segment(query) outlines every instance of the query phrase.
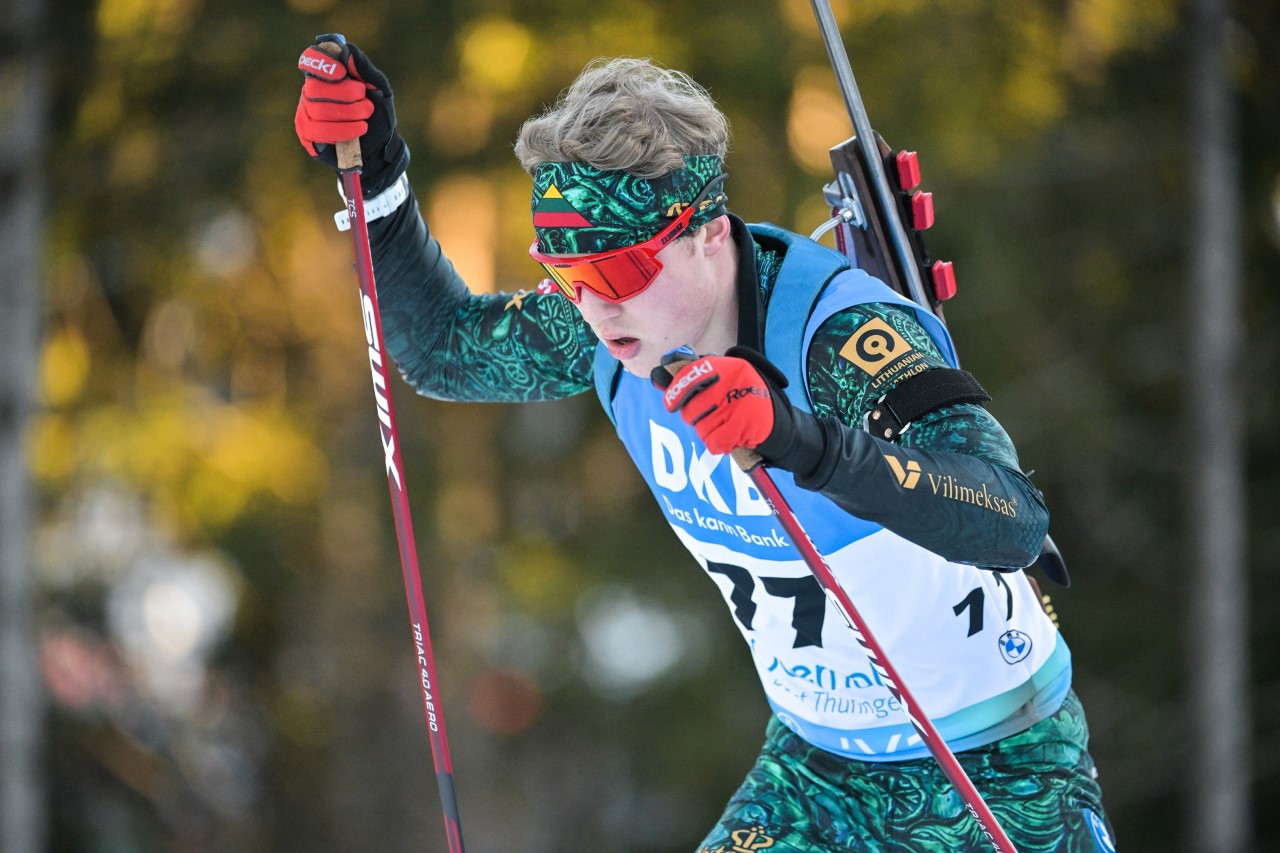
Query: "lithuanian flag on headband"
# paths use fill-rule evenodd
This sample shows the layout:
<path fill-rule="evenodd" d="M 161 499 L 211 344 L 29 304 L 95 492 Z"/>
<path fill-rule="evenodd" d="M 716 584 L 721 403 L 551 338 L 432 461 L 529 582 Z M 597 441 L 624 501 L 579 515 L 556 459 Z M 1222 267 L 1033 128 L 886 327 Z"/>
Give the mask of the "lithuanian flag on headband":
<path fill-rule="evenodd" d="M 553 182 L 548 188 L 536 205 L 533 214 L 533 225 L 537 228 L 571 228 L 592 227 L 593 223 L 585 219 L 563 196 Z"/>

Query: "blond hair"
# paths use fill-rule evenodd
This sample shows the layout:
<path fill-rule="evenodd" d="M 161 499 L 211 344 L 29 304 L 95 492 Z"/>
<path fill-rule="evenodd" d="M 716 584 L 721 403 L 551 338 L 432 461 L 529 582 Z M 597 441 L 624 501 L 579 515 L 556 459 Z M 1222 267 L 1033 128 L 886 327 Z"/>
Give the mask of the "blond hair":
<path fill-rule="evenodd" d="M 684 155 L 713 154 L 723 159 L 729 147 L 729 124 L 705 88 L 682 72 L 658 66 L 648 59 L 594 59 L 556 102 L 543 113 L 526 121 L 519 131 L 514 153 L 530 175 L 539 163 L 582 161 L 601 170 L 623 171 L 644 178 L 657 178 L 684 167 Z"/>

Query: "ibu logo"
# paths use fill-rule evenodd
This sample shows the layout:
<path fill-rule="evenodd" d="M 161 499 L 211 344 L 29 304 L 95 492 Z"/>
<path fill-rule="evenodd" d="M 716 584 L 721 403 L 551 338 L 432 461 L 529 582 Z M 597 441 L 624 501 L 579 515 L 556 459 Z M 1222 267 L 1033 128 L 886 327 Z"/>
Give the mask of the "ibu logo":
<path fill-rule="evenodd" d="M 1025 659 L 1030 653 L 1032 646 L 1032 639 L 1022 631 L 1010 630 L 1002 634 L 998 641 L 1000 653 L 1008 664 L 1015 664 Z"/>

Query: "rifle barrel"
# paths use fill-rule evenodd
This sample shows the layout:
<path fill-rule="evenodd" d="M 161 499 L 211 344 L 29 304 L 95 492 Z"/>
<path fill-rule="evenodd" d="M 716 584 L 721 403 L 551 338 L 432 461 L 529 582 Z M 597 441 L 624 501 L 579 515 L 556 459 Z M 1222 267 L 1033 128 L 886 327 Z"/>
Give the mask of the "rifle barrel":
<path fill-rule="evenodd" d="M 921 307 L 945 322 L 940 313 L 936 312 L 922 280 L 908 236 L 899 216 L 896 199 L 886 174 L 873 131 L 852 70 L 829 0 L 811 0 L 820 31 L 854 128 L 857 141 L 872 179 L 872 190 L 875 194 L 877 204 L 887 225 L 893 250 L 913 300 Z"/>

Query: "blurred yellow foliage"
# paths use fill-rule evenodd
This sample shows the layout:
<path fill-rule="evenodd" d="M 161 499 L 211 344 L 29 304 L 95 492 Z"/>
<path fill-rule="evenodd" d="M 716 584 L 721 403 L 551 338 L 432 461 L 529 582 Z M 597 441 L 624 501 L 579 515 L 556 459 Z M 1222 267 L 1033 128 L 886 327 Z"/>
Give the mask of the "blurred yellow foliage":
<path fill-rule="evenodd" d="M 148 395 L 133 408 L 109 403 L 89 409 L 74 420 L 50 414 L 36 421 L 31 448 L 33 473 L 49 486 L 67 485 L 73 479 L 117 478 L 136 484 L 193 529 L 218 528 L 233 521 L 255 496 L 265 496 L 294 506 L 316 498 L 327 484 L 327 461 L 302 425 L 278 404 L 231 405 L 187 388 Z"/>
<path fill-rule="evenodd" d="M 806 169 L 818 174 L 825 174 L 831 170 L 828 149 L 851 135 L 851 121 L 829 68 L 813 65 L 800 68 L 795 76 L 790 107 L 787 118 L 787 138 L 793 158 Z"/>
<path fill-rule="evenodd" d="M 811 0 L 779 0 L 780 11 L 783 19 L 789 28 L 797 34 L 803 34 L 818 38 L 819 34 L 812 6 Z M 850 4 L 844 3 L 834 3 L 831 8 L 838 25 L 842 30 L 850 15 Z"/>
<path fill-rule="evenodd" d="M 461 70 L 467 80 L 499 92 L 509 92 L 521 87 L 527 62 L 532 54 L 534 45 L 533 38 L 527 28 L 507 18 L 488 18 L 475 23 L 460 36 L 461 55 L 460 60 Z"/>
<path fill-rule="evenodd" d="M 89 143 L 102 138 L 117 128 L 123 117 L 124 107 L 122 85 L 120 78 L 115 75 L 99 75 L 92 81 L 90 90 L 80 105 L 77 117 L 75 134 L 78 142 Z"/>
<path fill-rule="evenodd" d="M 189 22 L 195 10 L 194 0 L 100 0 L 97 12 L 97 29 L 105 38 L 118 39 L 141 35 L 145 33 L 158 34 L 173 34 L 184 28 Z"/>
<path fill-rule="evenodd" d="M 586 21 L 582 31 L 557 40 L 558 57 L 562 62 L 559 70 L 569 76 L 557 79 L 558 86 L 566 86 L 588 61 L 600 56 L 640 56 L 651 57 L 662 64 L 686 70 L 685 53 L 689 44 L 683 39 L 671 38 L 669 33 L 670 23 L 653 4 L 630 3 L 599 6 Z"/>
<path fill-rule="evenodd" d="M 1060 118 L 1065 110 L 1065 80 L 1061 72 L 1059 37 L 1060 22 L 1045 9 L 1030 5 L 1009 11 L 1007 27 L 1020 47 L 1010 55 L 1010 65 L 1005 82 L 999 91 L 999 100 L 990 106 L 1004 105 L 1004 121 L 999 118 L 1001 112 L 993 109 L 991 119 L 1015 133 L 1042 127 Z"/>
<path fill-rule="evenodd" d="M 37 480 L 44 482 L 63 482 L 70 476 L 75 464 L 76 429 L 71 419 L 64 414 L 44 414 L 33 419 L 28 450 L 29 463 L 32 473 Z"/>
<path fill-rule="evenodd" d="M 325 458 L 283 409 L 272 406 L 237 407 L 219 406 L 209 413 L 213 416 L 204 464 L 246 490 L 266 492 L 287 503 L 297 504 L 315 496 L 324 484 L 327 468 Z"/>
<path fill-rule="evenodd" d="M 457 173 L 437 185 L 426 207 L 426 214 L 441 245 L 445 246 L 454 265 L 472 291 L 478 293 L 495 293 L 495 256 L 498 220 L 497 193 L 489 181 L 478 176 Z"/>
<path fill-rule="evenodd" d="M 473 85 L 459 83 L 440 86 L 431 101 L 426 130 L 434 149 L 457 155 L 473 153 L 483 147 L 489 140 L 495 116 L 494 97 L 490 92 Z"/>
<path fill-rule="evenodd" d="M 52 331 L 45 339 L 40 364 L 40 396 L 43 403 L 50 406 L 62 406 L 74 401 L 83 391 L 90 369 L 90 355 L 87 343 L 78 329 L 67 327 Z"/>
<path fill-rule="evenodd" d="M 1147 0 L 1138 4 L 1121 0 L 1077 0 L 1070 5 L 1062 35 L 1062 62 L 1064 69 L 1078 79 L 1095 83 L 1104 63 L 1116 53 L 1145 45 L 1154 37 L 1166 32 L 1175 25 L 1181 4 L 1173 0 Z"/>

